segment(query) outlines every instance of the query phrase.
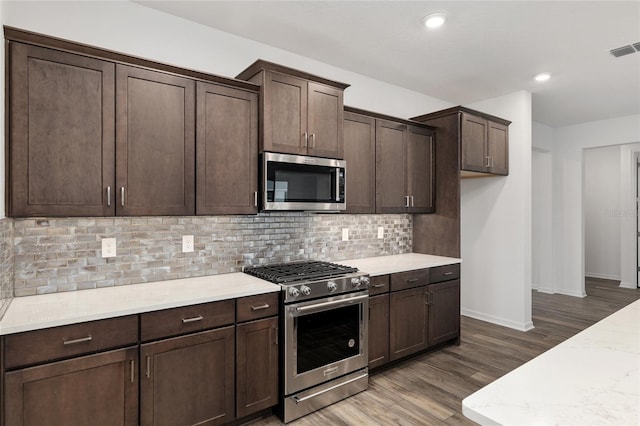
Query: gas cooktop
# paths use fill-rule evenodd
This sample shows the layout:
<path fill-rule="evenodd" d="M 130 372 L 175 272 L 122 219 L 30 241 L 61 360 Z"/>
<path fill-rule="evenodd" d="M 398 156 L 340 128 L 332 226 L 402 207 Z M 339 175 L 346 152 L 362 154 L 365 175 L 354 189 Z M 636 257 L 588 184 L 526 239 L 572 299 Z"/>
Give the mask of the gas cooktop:
<path fill-rule="evenodd" d="M 257 277 L 274 283 L 281 284 L 293 283 L 298 281 L 337 277 L 347 274 L 358 272 L 357 268 L 327 262 L 319 261 L 301 261 L 303 262 L 286 263 L 244 268 L 244 272 Z"/>

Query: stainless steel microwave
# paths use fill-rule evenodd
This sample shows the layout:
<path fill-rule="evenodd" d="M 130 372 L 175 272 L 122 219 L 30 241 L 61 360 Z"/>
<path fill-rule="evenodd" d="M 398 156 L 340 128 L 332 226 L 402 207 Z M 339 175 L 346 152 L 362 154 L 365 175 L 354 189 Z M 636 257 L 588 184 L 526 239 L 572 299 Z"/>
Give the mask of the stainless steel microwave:
<path fill-rule="evenodd" d="M 266 211 L 282 210 L 295 211 L 340 211 L 346 209 L 345 187 L 346 183 L 346 161 L 341 160 L 296 155 L 266 152 L 262 154 L 261 165 L 262 187 L 262 209 Z"/>

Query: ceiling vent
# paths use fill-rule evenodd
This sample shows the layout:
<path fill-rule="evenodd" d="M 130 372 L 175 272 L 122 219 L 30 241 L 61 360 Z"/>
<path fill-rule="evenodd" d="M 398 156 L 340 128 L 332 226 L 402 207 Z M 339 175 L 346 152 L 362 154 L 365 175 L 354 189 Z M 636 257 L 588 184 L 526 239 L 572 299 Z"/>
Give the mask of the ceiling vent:
<path fill-rule="evenodd" d="M 615 57 L 619 57 L 638 52 L 640 52 L 640 42 L 637 42 L 632 44 L 620 47 L 610 50 L 610 53 Z"/>

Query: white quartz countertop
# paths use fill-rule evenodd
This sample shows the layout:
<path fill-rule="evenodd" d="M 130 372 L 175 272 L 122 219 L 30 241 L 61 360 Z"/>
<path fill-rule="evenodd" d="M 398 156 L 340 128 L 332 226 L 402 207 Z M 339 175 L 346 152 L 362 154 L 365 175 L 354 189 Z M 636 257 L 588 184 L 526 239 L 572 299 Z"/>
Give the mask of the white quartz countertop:
<path fill-rule="evenodd" d="M 640 301 L 636 301 L 530 361 L 464 399 L 462 405 L 464 415 L 470 419 L 484 425 L 640 425 Z"/>
<path fill-rule="evenodd" d="M 8 334 L 132 314 L 254 295 L 281 291 L 279 286 L 243 273 L 231 273 L 209 276 L 86 290 L 75 291 L 14 298 L 0 323 L 0 335 Z"/>
<path fill-rule="evenodd" d="M 462 259 L 447 257 L 414 253 L 395 255 L 337 261 L 337 263 L 358 268 L 359 270 L 367 273 L 372 276 L 376 276 L 414 270 L 460 263 Z"/>

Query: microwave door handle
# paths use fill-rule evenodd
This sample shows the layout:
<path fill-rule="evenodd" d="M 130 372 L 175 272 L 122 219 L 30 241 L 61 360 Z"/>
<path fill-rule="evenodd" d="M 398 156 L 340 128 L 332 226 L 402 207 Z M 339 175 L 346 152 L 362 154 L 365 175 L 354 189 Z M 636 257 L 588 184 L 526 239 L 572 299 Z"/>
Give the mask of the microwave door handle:
<path fill-rule="evenodd" d="M 339 179 L 340 173 L 340 168 L 338 167 L 336 167 L 335 172 L 335 179 L 336 183 L 335 194 L 335 200 L 336 202 L 340 202 L 340 177 Z"/>

